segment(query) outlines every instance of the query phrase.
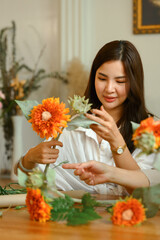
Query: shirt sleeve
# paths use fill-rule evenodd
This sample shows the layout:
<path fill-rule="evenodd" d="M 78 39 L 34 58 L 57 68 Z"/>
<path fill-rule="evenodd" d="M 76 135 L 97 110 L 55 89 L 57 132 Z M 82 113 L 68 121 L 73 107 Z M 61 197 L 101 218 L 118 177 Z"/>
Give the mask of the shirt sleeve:
<path fill-rule="evenodd" d="M 139 154 L 141 150 L 139 149 L 135 149 L 135 150 L 132 154 L 133 157 L 141 169 L 141 170 L 144 169 L 149 169 L 153 168 L 154 161 L 155 159 L 155 155 L 154 153 L 149 155 L 144 154 L 140 155 Z"/>
<path fill-rule="evenodd" d="M 150 183 L 150 187 L 151 186 L 155 185 L 160 184 L 160 171 L 159 171 L 155 169 L 144 169 L 142 170 L 141 170 L 147 177 Z"/>

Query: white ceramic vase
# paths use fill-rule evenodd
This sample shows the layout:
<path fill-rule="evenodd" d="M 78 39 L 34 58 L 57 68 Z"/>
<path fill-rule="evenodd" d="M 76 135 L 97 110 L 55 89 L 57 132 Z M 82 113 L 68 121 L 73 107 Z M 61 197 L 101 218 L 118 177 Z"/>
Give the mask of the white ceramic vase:
<path fill-rule="evenodd" d="M 23 153 L 23 147 L 22 140 L 23 142 L 22 135 L 22 130 L 23 116 L 19 115 L 15 116 L 12 116 L 13 128 L 13 153 L 12 157 L 11 172 L 11 180 L 17 180 L 17 176 L 14 173 L 14 168 L 15 164 L 16 164 Z"/>

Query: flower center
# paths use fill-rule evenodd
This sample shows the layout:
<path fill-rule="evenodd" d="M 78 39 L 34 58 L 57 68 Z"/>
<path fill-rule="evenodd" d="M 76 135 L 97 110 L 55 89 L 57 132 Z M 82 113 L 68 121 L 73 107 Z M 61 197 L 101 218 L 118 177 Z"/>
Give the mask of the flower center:
<path fill-rule="evenodd" d="M 123 220 L 129 221 L 129 219 L 130 221 L 133 215 L 133 211 L 130 209 L 126 209 L 128 210 L 123 211 L 122 216 Z"/>
<path fill-rule="evenodd" d="M 51 113 L 47 111 L 44 111 L 42 114 L 42 120 L 47 121 L 52 117 Z"/>

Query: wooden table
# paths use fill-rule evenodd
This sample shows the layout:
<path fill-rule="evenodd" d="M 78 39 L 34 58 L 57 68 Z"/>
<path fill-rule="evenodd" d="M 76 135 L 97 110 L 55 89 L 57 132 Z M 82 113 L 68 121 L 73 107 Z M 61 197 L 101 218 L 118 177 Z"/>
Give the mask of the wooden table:
<path fill-rule="evenodd" d="M 160 213 L 153 218 L 149 219 L 140 226 L 138 227 L 123 227 L 115 226 L 109 221 L 110 215 L 105 212 L 103 207 L 98 207 L 97 211 L 103 218 L 98 220 L 93 221 L 86 225 L 76 226 L 66 226 L 65 223 L 55 222 L 51 222 L 41 223 L 32 221 L 29 219 L 29 215 L 25 207 L 20 210 L 10 209 L 3 213 L 3 215 L 0 219 L 0 239 L 5 240 L 42 240 L 40 239 L 47 240 L 95 240 L 93 239 L 100 240 L 122 240 L 151 240 L 160 239 Z M 106 196 L 100 196 L 104 199 Z M 0 185 L 2 185 L 2 181 L 0 181 Z"/>

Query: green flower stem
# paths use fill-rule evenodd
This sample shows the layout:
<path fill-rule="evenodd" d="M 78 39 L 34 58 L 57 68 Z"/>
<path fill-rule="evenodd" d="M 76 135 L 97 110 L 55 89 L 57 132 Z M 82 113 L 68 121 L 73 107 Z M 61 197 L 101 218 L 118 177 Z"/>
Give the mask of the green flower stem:
<path fill-rule="evenodd" d="M 45 179 L 46 181 L 46 176 L 49 165 L 50 164 L 46 164 L 44 172 Z"/>
<path fill-rule="evenodd" d="M 44 172 L 45 179 L 46 181 L 46 177 L 47 171 L 48 169 L 50 164 L 46 164 Z M 60 132 L 55 140 L 57 140 L 57 142 L 60 136 Z M 63 130 L 65 128 L 62 128 L 62 132 Z M 53 146 L 54 149 L 56 146 Z"/>

